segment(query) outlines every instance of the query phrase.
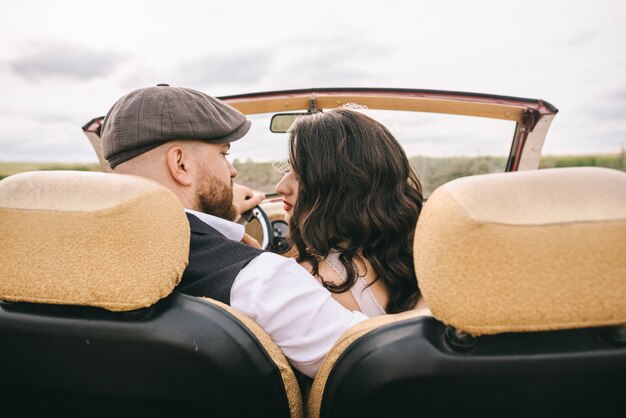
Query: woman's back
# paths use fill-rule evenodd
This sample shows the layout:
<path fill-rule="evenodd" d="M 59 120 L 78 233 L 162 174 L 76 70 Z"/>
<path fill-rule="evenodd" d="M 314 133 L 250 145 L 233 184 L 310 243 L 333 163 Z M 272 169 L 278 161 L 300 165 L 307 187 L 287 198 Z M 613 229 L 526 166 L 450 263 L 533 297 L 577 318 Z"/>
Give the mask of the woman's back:
<path fill-rule="evenodd" d="M 337 300 L 349 309 L 361 311 L 369 317 L 381 315 L 386 313 L 384 306 L 386 306 L 388 301 L 388 292 L 382 281 L 375 281 L 376 277 L 376 273 L 369 262 L 361 258 L 356 264 L 357 275 L 357 279 L 349 292 L 338 293 L 334 295 Z M 341 285 L 346 281 L 347 271 L 339 259 L 339 251 L 332 251 L 319 267 L 318 280 L 322 280 L 329 281 L 337 285 Z"/>

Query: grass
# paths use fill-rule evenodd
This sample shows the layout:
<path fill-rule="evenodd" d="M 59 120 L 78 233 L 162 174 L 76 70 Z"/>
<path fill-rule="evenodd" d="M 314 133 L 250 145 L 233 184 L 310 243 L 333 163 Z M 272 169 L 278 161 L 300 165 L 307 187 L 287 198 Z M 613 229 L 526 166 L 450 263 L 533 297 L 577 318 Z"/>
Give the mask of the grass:
<path fill-rule="evenodd" d="M 626 154 L 623 150 L 621 153 L 612 154 L 594 155 L 566 156 L 548 156 L 542 157 L 540 164 L 540 168 L 570 167 L 587 166 L 597 166 L 617 169 L 622 171 L 626 171 Z"/>
<path fill-rule="evenodd" d="M 4 178 L 8 176 L 22 172 L 44 170 L 62 170 L 85 171 L 101 171 L 98 164 L 75 164 L 53 163 L 15 162 L 0 162 L 0 179 Z"/>
<path fill-rule="evenodd" d="M 437 158 L 421 156 L 416 156 L 409 159 L 421 180 L 425 196 L 429 195 L 437 187 L 455 178 L 479 174 L 503 171 L 506 164 L 506 158 L 489 156 L 471 157 L 443 157 Z M 626 171 L 626 153 L 622 152 L 613 154 L 585 155 L 543 156 L 540 162 L 540 168 L 588 166 L 601 166 Z M 237 181 L 257 190 L 267 193 L 274 192 L 274 187 L 283 176 L 272 168 L 271 163 L 246 161 L 242 162 L 235 160 L 233 164 L 238 172 Z M 99 166 L 95 164 L 30 163 L 22 162 L 0 163 L 0 179 L 20 172 L 38 170 L 61 170 L 100 171 Z"/>
<path fill-rule="evenodd" d="M 410 161 L 421 182 L 424 196 L 428 197 L 434 189 L 447 182 L 456 178 L 479 174 L 486 174 L 496 172 L 503 172 L 506 166 L 507 158 L 503 157 L 484 156 L 478 157 L 442 157 L 438 158 L 419 156 L 410 158 Z"/>

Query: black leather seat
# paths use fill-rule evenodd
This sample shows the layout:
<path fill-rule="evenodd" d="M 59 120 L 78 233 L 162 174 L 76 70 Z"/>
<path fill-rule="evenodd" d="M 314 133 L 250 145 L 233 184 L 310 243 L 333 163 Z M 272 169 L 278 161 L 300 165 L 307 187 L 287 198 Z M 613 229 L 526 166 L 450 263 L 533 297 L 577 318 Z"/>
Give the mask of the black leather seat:
<path fill-rule="evenodd" d="M 301 416 L 302 408 L 299 390 L 293 372 L 278 349 L 258 326 L 229 307 L 214 301 L 171 293 L 187 263 L 189 230 L 185 215 L 175 196 L 162 187 L 142 179 L 113 174 L 57 172 L 53 173 L 26 173 L 0 181 L 0 262 L 3 277 L 0 287 L 0 395 L 5 416 L 134 416 L 157 416 L 282 417 Z"/>
<path fill-rule="evenodd" d="M 622 417 L 626 412 L 624 397 L 626 390 L 626 333 L 616 328 L 607 328 L 527 333 L 509 333 L 458 341 L 448 335 L 453 331 L 433 317 L 411 319 L 378 328 L 357 340 L 337 359 L 325 385 L 319 409 L 321 417 L 460 417 L 562 417 Z"/>
<path fill-rule="evenodd" d="M 279 416 L 290 417 L 290 409 L 280 370 L 252 332 L 222 308 L 190 296 L 174 294 L 150 307 L 131 312 L 113 313 L 102 309 L 16 303 L 2 303 L 0 310 L 0 363 L 1 377 L 0 385 L 5 413 L 12 410 L 11 416 L 178 416 L 197 414 L 204 416 Z"/>
<path fill-rule="evenodd" d="M 316 378 L 308 402 L 309 417 L 535 417 L 626 417 L 626 327 L 626 290 L 626 173 L 603 169 L 576 168 L 480 176 L 457 180 L 444 186 L 430 197 L 418 222 L 415 240 L 415 263 L 419 282 L 434 318 L 417 311 L 375 318 L 354 327 L 336 344 Z"/>

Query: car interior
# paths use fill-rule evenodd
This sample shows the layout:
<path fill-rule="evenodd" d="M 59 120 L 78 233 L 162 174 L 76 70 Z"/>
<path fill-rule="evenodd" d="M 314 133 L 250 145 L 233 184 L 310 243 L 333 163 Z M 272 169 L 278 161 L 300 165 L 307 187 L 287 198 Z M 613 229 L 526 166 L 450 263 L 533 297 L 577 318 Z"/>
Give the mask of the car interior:
<path fill-rule="evenodd" d="M 484 417 L 625 416 L 626 364 L 626 172 L 592 167 L 537 169 L 544 137 L 557 110 L 547 102 L 494 96 L 396 89 L 393 98 L 378 90 L 312 92 L 308 91 L 223 97 L 244 113 L 289 112 L 332 107 L 361 100 L 369 106 L 447 113 L 514 120 L 515 130 L 505 172 L 457 178 L 436 188 L 423 207 L 414 235 L 415 276 L 432 315 L 422 309 L 371 318 L 352 327 L 337 341 L 312 382 L 298 376 L 270 337 L 253 321 L 228 306 L 209 299 L 173 293 L 188 262 L 189 226 L 180 202 L 168 189 L 144 179 L 119 174 L 71 171 L 37 171 L 13 175 L 0 181 L 0 268 L 0 391 L 6 416 L 112 416 L 325 417 Z M 286 224 L 270 199 L 262 211 L 244 217 L 243 222 L 257 219 L 255 236 L 267 235 L 267 246 L 289 257 Z M 100 117 L 83 126 L 106 172 L 99 146 Z M 290 122 L 276 119 L 276 131 L 284 131 Z"/>
<path fill-rule="evenodd" d="M 133 176 L 77 172 L 32 172 L 12 176 L 0 182 L 2 260 L 4 278 L 0 285 L 0 362 L 3 409 L 24 416 L 58 415 L 73 416 L 165 416 L 204 413 L 210 416 L 302 416 L 317 417 L 433 416 L 624 416 L 623 395 L 626 389 L 626 317 L 624 280 L 626 244 L 626 173 L 598 168 L 573 168 L 477 176 L 455 180 L 438 189 L 428 201 L 415 231 L 415 261 L 419 284 L 434 316 L 415 311 L 377 317 L 356 325 L 336 343 L 304 398 L 285 357 L 257 325 L 223 304 L 171 292 L 186 265 L 187 226 L 179 201 L 166 188 Z"/>

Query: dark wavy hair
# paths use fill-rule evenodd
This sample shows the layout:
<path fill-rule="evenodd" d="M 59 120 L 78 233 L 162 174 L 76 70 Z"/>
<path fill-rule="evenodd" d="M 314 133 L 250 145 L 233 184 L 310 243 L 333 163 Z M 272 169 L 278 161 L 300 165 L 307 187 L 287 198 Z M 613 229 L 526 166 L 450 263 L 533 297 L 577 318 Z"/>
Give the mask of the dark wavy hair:
<path fill-rule="evenodd" d="M 381 280 L 390 292 L 386 312 L 395 313 L 413 308 L 421 295 L 416 278 L 413 259 L 413 234 L 423 201 L 421 185 L 400 144 L 382 124 L 359 112 L 347 109 L 336 109 L 331 111 L 298 118 L 290 130 L 289 143 L 290 164 L 299 182 L 298 195 L 290 222 L 290 237 L 299 253 L 298 261 L 309 261 L 313 267 L 313 274 L 318 274 L 319 263 L 335 248 L 341 249 L 340 260 L 347 272 L 347 281 L 339 286 L 324 280 L 324 286 L 333 293 L 342 293 L 351 288 L 357 279 L 357 272 L 354 261 L 360 258 L 359 249 L 377 273 L 374 281 Z"/>

